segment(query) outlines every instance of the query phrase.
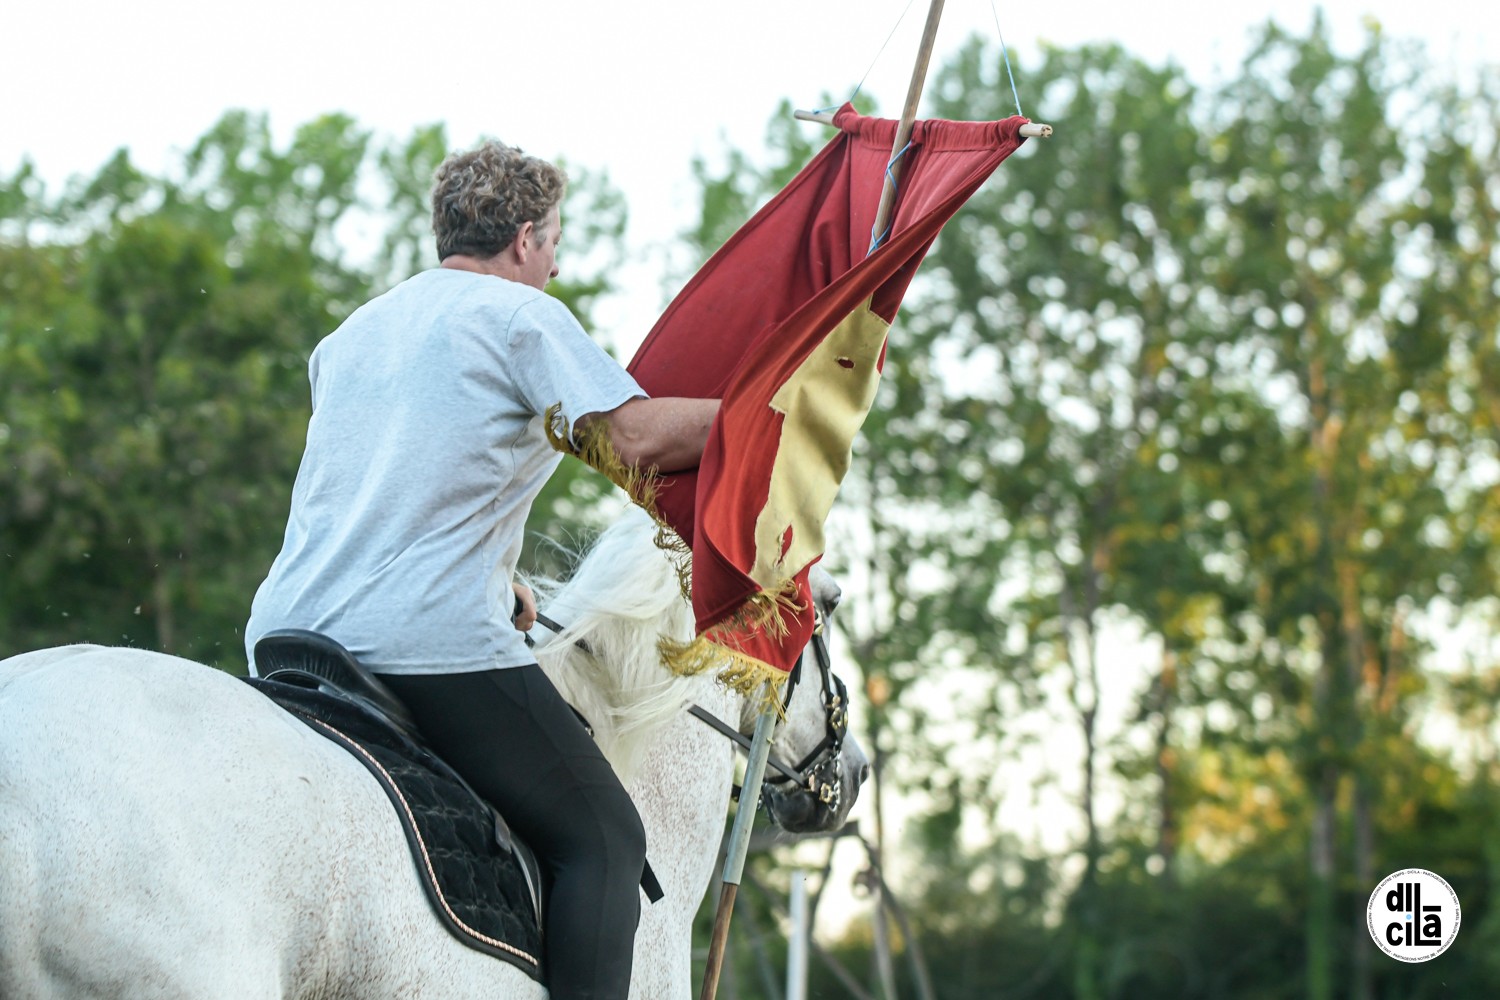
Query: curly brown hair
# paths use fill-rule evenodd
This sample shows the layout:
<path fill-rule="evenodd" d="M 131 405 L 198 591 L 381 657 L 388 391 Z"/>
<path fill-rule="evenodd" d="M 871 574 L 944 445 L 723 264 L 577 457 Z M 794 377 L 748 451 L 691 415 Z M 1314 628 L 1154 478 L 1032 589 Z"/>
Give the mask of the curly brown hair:
<path fill-rule="evenodd" d="M 471 151 L 450 155 L 437 169 L 432 197 L 433 225 L 439 261 L 457 253 L 489 260 L 509 245 L 525 222 L 541 225 L 552 209 L 560 204 L 566 189 L 566 178 L 562 171 L 551 163 L 499 142 L 489 141 Z"/>

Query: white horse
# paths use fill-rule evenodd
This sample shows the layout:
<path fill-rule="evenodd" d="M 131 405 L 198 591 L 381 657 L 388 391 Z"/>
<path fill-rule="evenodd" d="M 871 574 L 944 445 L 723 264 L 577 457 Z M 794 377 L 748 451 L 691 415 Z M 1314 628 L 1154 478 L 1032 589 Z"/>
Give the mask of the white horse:
<path fill-rule="evenodd" d="M 495 998 L 541 1000 L 547 992 L 518 968 L 461 944 L 438 922 L 422 889 L 395 811 L 374 778 L 351 756 L 226 673 L 165 654 L 126 648 L 72 646 L 26 653 L 0 662 L 0 996 L 10 1000 L 198 1000 Z M 643 908 L 630 995 L 651 1000 L 690 996 L 691 923 L 714 870 L 734 768 L 731 743 L 682 710 L 693 700 L 748 734 L 758 706 L 705 678 L 675 678 L 659 666 L 655 652 L 658 634 L 688 638 L 692 622 L 672 565 L 652 544 L 650 523 L 628 516 L 604 534 L 567 585 L 544 589 L 547 615 L 568 627 L 537 647 L 544 669 L 594 726 L 598 740 L 630 788 L 646 825 L 650 858 L 667 898 Z M 830 804 L 793 789 L 768 794 L 767 810 L 806 833 L 841 825 L 868 768 L 851 737 L 837 763 L 839 786 Z M 816 682 L 797 686 L 775 747 L 794 762 L 825 739 L 829 727 Z"/>

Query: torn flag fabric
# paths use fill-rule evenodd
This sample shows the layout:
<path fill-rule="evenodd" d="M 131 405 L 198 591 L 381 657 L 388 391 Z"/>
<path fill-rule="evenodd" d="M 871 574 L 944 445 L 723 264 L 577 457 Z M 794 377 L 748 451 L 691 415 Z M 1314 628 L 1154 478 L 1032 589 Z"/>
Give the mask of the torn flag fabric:
<path fill-rule="evenodd" d="M 653 396 L 721 397 L 722 405 L 698 471 L 661 479 L 654 500 L 657 514 L 692 547 L 691 593 L 699 637 L 695 652 L 679 649 L 674 666 L 686 670 L 718 663 L 725 679 L 745 690 L 792 668 L 815 627 L 807 573 L 824 552 L 823 526 L 851 458 L 852 442 L 873 402 L 890 325 L 914 273 L 942 226 L 1021 142 L 1022 116 L 996 122 L 917 121 L 905 152 L 893 222 L 880 248 L 871 253 L 872 230 L 898 122 L 858 115 L 848 103 L 834 116 L 839 135 L 712 257 L 669 305 L 628 366 L 638 383 Z"/>

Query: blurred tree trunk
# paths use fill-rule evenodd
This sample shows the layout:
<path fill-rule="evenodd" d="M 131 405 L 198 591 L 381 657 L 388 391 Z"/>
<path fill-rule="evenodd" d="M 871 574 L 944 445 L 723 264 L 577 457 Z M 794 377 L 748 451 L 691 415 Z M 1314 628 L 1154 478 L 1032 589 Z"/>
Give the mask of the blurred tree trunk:
<path fill-rule="evenodd" d="M 1177 751 L 1173 743 L 1172 715 L 1177 695 L 1177 659 L 1175 654 L 1164 649 L 1156 682 L 1156 710 L 1158 717 L 1154 761 L 1159 786 L 1156 847 L 1163 864 L 1163 877 L 1169 884 L 1175 877 L 1174 861 L 1177 853 L 1179 831 L 1176 806 L 1176 763 Z"/>

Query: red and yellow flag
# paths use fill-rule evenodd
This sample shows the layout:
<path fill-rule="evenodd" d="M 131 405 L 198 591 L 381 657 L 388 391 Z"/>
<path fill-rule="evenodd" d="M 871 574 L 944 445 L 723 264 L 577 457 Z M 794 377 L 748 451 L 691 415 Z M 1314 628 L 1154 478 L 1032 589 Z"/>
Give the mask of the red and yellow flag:
<path fill-rule="evenodd" d="M 721 397 L 723 402 L 698 471 L 661 479 L 654 499 L 657 512 L 693 549 L 691 596 L 700 640 L 675 655 L 680 670 L 716 663 L 728 652 L 733 666 L 721 675 L 745 690 L 792 669 L 814 626 L 807 572 L 824 553 L 823 525 L 850 462 L 852 443 L 874 399 L 889 329 L 905 291 L 939 230 L 1005 158 L 1023 143 L 1021 116 L 997 122 L 917 121 L 906 150 L 893 223 L 878 250 L 870 252 L 873 225 L 898 122 L 859 116 L 848 103 L 834 116 L 839 135 L 709 260 L 667 308 L 628 367 L 641 386 L 653 396 Z"/>

